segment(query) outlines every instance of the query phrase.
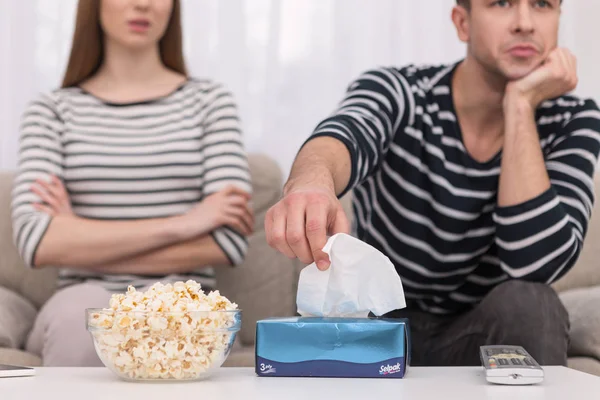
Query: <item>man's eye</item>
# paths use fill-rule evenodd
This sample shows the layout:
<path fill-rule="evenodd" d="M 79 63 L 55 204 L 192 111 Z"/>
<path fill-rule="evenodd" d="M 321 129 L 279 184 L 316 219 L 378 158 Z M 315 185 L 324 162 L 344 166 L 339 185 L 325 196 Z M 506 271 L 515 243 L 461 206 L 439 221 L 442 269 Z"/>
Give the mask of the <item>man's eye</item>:
<path fill-rule="evenodd" d="M 541 8 L 550 8 L 551 6 L 551 5 L 548 1 L 544 0 L 537 0 L 539 1 L 535 1 L 535 6 Z"/>
<path fill-rule="evenodd" d="M 492 6 L 501 7 L 501 8 L 505 8 L 509 6 L 510 6 L 510 2 L 507 0 L 499 0 L 492 3 Z"/>

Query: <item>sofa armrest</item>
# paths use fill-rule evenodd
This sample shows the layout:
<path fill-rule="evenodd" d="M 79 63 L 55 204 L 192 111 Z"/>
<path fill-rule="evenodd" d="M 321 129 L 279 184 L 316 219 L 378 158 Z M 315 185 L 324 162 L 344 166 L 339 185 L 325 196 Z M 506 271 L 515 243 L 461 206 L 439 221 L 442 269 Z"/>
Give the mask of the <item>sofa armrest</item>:
<path fill-rule="evenodd" d="M 35 306 L 30 302 L 20 295 L 4 287 L 0 287 L 0 347 L 18 349 L 22 348 L 29 333 L 33 325 L 37 314 Z"/>
<path fill-rule="evenodd" d="M 597 307 L 600 302 L 600 286 L 593 287 L 574 289 L 560 293 L 559 296 L 569 314 L 570 324 L 570 331 L 569 336 L 570 340 L 569 351 L 569 357 L 590 357 L 600 361 L 600 308 Z"/>
<path fill-rule="evenodd" d="M 275 316 L 289 316 L 295 314 L 295 295 L 294 286 L 297 279 L 297 262 L 289 259 L 268 246 L 264 229 L 264 221 L 265 215 L 269 208 L 281 199 L 283 186 L 281 170 L 274 161 L 264 155 L 249 155 L 249 162 L 254 193 L 252 201 L 255 215 L 255 232 L 249 238 L 248 252 L 243 263 L 233 268 L 216 268 L 217 287 L 222 294 L 238 304 L 242 312 L 242 327 L 239 337 L 243 345 L 252 346 L 255 340 L 255 326 L 257 320 Z"/>

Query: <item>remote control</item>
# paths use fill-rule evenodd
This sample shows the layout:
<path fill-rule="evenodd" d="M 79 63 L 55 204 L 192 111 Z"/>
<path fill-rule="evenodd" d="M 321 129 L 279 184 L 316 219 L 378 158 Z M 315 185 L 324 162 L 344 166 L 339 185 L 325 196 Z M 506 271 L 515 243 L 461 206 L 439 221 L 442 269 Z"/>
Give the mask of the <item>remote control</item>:
<path fill-rule="evenodd" d="M 525 385 L 541 383 L 544 378 L 544 371 L 540 366 L 529 354 L 522 346 L 480 346 L 480 353 L 481 361 L 486 373 L 486 378 L 488 382 L 497 384 L 520 385 Z"/>

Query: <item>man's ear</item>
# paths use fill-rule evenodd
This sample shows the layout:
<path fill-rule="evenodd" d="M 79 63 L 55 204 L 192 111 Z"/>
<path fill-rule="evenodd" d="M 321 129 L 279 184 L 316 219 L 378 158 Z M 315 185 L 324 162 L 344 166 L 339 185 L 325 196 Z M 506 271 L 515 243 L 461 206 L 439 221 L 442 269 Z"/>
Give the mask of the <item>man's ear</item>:
<path fill-rule="evenodd" d="M 462 6 L 455 6 L 452 10 L 452 20 L 454 24 L 457 31 L 458 36 L 461 41 L 467 43 L 470 38 L 470 15 L 468 10 Z"/>

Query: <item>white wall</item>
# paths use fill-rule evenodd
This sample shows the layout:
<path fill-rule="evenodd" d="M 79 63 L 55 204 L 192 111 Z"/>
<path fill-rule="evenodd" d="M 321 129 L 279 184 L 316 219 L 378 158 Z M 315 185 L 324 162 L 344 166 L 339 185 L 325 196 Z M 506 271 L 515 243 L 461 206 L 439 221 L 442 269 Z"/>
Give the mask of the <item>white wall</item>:
<path fill-rule="evenodd" d="M 581 96 L 594 98 L 600 104 L 600 11 L 600 1 L 596 0 L 564 0 L 561 30 L 561 44 L 567 47 L 574 52 L 578 59 L 579 85 L 575 93 Z"/>

